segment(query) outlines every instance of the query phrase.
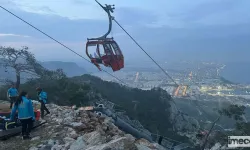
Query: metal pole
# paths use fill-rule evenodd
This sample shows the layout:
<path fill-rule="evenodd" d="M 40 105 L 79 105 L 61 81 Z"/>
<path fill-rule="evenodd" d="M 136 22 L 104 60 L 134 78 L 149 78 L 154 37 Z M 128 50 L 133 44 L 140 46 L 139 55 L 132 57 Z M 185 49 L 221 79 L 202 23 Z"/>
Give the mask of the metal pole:
<path fill-rule="evenodd" d="M 101 5 L 97 0 L 95 0 L 103 9 L 108 15 L 109 23 L 109 27 L 107 33 L 106 32 L 103 36 L 96 38 L 91 38 L 86 40 L 103 40 L 107 39 L 108 33 L 109 35 L 112 29 L 112 21 L 114 18 L 115 17 L 111 16 L 111 13 L 115 12 L 113 11 L 115 8 L 114 6 L 116 5 L 109 5 L 105 4 L 106 6 Z"/>

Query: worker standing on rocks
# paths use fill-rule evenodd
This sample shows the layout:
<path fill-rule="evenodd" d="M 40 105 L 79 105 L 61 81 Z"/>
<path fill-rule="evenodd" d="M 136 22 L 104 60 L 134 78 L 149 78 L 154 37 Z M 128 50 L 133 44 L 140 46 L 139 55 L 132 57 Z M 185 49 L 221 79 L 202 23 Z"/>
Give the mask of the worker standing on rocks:
<path fill-rule="evenodd" d="M 23 91 L 18 97 L 11 112 L 11 120 L 14 120 L 15 115 L 17 110 L 18 110 L 18 118 L 20 121 L 22 125 L 22 135 L 24 140 L 26 139 L 30 139 L 30 132 L 32 128 L 33 122 L 34 120 L 35 122 L 35 116 L 32 103 L 31 100 L 28 99 L 28 93 Z"/>
<path fill-rule="evenodd" d="M 13 83 L 10 88 L 9 88 L 7 92 L 7 96 L 10 100 L 10 109 L 12 109 L 13 102 L 14 104 L 16 101 L 17 96 L 18 98 L 18 91 L 15 87 Z"/>
<path fill-rule="evenodd" d="M 44 117 L 44 110 L 45 110 L 47 114 L 45 115 L 49 114 L 50 114 L 50 113 L 46 106 L 45 105 L 47 102 L 47 93 L 46 92 L 42 90 L 43 89 L 39 87 L 35 90 L 39 93 L 37 93 L 39 102 L 41 103 L 41 109 L 40 107 L 41 115 L 42 120 Z"/>

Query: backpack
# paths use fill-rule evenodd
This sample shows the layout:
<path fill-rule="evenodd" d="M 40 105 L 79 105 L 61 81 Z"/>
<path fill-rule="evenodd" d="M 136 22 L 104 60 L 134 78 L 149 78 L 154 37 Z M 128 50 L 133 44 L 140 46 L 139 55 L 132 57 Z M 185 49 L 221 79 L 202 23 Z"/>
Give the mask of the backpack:
<path fill-rule="evenodd" d="M 17 122 L 4 119 L 4 120 L 1 121 L 0 126 L 0 130 L 7 130 L 15 128 L 21 126 L 21 123 L 17 121 Z"/>

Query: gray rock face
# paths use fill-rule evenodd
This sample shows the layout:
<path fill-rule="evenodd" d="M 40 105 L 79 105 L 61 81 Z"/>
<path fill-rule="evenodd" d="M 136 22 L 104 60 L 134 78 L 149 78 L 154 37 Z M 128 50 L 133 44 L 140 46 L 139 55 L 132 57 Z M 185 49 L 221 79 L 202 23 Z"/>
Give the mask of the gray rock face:
<path fill-rule="evenodd" d="M 105 150 L 109 149 L 113 150 L 111 149 L 122 150 L 129 149 L 133 150 L 132 149 L 134 145 L 133 146 L 133 141 L 131 141 L 127 138 L 125 137 L 121 137 L 117 139 L 115 139 L 107 143 L 96 146 L 90 147 L 86 150 Z"/>
<path fill-rule="evenodd" d="M 69 144 L 71 145 L 74 141 L 75 143 L 75 139 L 68 137 L 66 137 L 63 139 L 64 143 Z"/>
<path fill-rule="evenodd" d="M 88 145 L 89 146 L 93 146 L 102 144 L 106 142 L 106 140 L 105 136 L 102 136 L 100 132 L 97 131 L 93 131 L 93 132 L 85 134 L 83 136 L 85 140 Z"/>
<path fill-rule="evenodd" d="M 30 148 L 30 150 L 78 150 L 114 150 L 135 150 L 139 149 L 152 150 L 164 150 L 164 148 L 159 145 L 155 143 L 151 143 L 144 139 L 136 140 L 131 134 L 126 134 L 113 124 L 112 118 L 107 117 L 99 116 L 94 113 L 89 112 L 82 110 L 76 110 L 69 107 L 61 107 L 53 104 L 49 104 L 48 107 L 51 113 L 48 119 L 48 124 L 45 128 L 52 134 L 49 138 L 42 142 L 40 146 Z"/>
<path fill-rule="evenodd" d="M 197 130 L 201 127 L 200 126 L 197 120 L 194 118 L 182 113 L 182 112 L 178 110 L 175 104 L 176 103 L 170 102 L 171 107 L 170 112 L 170 117 L 172 124 L 173 122 L 174 128 L 177 131 L 181 131 L 182 133 L 187 131 L 188 132 L 194 132 L 199 131 Z"/>
<path fill-rule="evenodd" d="M 85 142 L 83 137 L 81 136 L 82 137 L 78 137 L 76 141 L 71 144 L 70 149 L 71 150 L 81 150 L 86 149 L 87 146 Z"/>
<path fill-rule="evenodd" d="M 40 137 L 38 136 L 33 138 L 32 137 L 31 141 L 35 141 L 40 139 Z"/>
<path fill-rule="evenodd" d="M 31 134 L 35 137 L 31 140 L 20 140 L 20 137 L 15 137 L 3 142 L 0 142 L 0 149 L 12 149 L 27 150 L 25 149 L 34 150 L 114 150 L 112 149 L 119 150 L 164 150 L 164 148 L 159 145 L 155 143 L 151 143 L 144 139 L 135 139 L 131 134 L 127 134 L 122 131 L 114 124 L 114 120 L 104 115 L 99 117 L 97 114 L 89 112 L 82 110 L 77 110 L 73 108 L 65 106 L 59 106 L 52 104 L 48 104 L 47 106 L 51 113 L 51 114 L 45 117 L 47 123 L 40 127 L 32 131 Z M 41 103 L 37 103 L 38 106 Z"/>

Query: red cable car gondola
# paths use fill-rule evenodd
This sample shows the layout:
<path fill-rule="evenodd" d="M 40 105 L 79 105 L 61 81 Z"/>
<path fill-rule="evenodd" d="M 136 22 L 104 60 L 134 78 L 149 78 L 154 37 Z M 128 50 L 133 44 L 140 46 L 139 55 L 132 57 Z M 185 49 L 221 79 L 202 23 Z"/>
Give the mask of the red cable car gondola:
<path fill-rule="evenodd" d="M 101 69 L 99 65 L 100 64 L 102 64 L 107 67 L 111 67 L 113 71 L 117 71 L 123 68 L 124 68 L 124 58 L 121 50 L 119 47 L 119 46 L 113 38 L 107 38 L 107 36 L 110 32 L 112 28 L 112 24 L 113 16 L 111 16 L 110 12 L 114 13 L 113 12 L 114 7 L 113 7 L 110 5 L 103 6 L 96 0 L 97 3 L 107 12 L 109 19 L 109 29 L 107 33 L 101 37 L 97 38 L 87 39 L 88 40 L 86 44 L 86 53 L 89 58 L 90 58 L 91 62 L 97 66 L 100 71 Z M 91 46 L 95 46 L 96 48 L 96 54 L 98 54 L 94 57 L 90 54 L 89 53 L 89 49 Z M 104 52 L 104 54 L 102 54 L 101 55 L 100 48 L 103 48 Z"/>

